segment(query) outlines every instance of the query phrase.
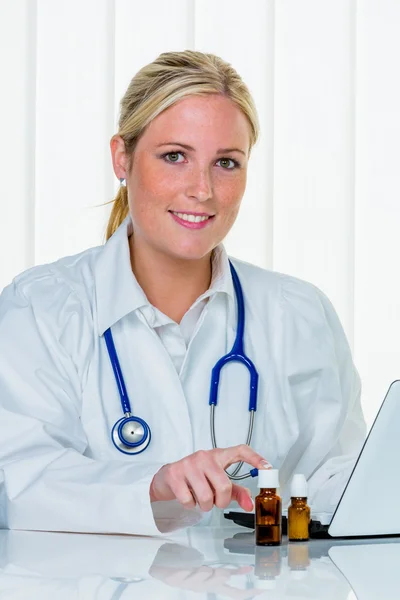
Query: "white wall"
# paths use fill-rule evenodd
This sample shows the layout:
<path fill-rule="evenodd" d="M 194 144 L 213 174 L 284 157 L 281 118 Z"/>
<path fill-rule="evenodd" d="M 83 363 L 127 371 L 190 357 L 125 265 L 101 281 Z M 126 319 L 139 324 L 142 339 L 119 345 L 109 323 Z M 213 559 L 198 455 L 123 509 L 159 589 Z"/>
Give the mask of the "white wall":
<path fill-rule="evenodd" d="M 233 64 L 249 86 L 258 108 L 262 132 L 250 163 L 247 188 L 240 215 L 226 242 L 228 252 L 245 260 L 309 280 L 325 291 L 334 303 L 348 335 L 363 382 L 363 406 L 369 424 L 377 410 L 389 383 L 400 375 L 400 286 L 398 274 L 400 207 L 400 79 L 397 72 L 400 53 L 400 3 L 396 0 L 237 0 L 148 0 L 142 3 L 131 0 L 0 0 L 0 289 L 24 269 L 101 243 L 110 206 L 98 207 L 112 198 L 117 185 L 111 166 L 109 140 L 116 129 L 119 101 L 134 73 L 164 51 L 190 48 L 216 53 Z"/>

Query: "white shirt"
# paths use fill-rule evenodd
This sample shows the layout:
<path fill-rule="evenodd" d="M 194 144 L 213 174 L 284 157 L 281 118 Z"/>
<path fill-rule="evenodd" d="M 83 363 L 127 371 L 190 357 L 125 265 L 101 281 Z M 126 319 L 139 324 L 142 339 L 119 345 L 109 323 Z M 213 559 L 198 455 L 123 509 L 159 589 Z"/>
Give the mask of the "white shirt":
<path fill-rule="evenodd" d="M 220 244 L 221 279 L 199 317 L 178 373 L 161 340 L 142 313 L 149 303 L 131 270 L 128 236 L 133 227 L 128 216 L 107 243 L 49 264 L 34 267 L 18 275 L 0 296 L 0 527 L 61 531 L 110 532 L 152 535 L 199 521 L 198 509 L 185 510 L 175 501 L 150 504 L 149 489 L 153 476 L 163 464 L 176 461 L 200 449 L 211 449 L 208 402 L 211 370 L 217 360 L 231 349 L 238 324 L 235 297 L 226 251 Z M 252 446 L 279 470 L 284 502 L 288 501 L 288 484 L 294 472 L 304 473 L 309 482 L 309 502 L 314 512 L 333 512 L 365 437 L 366 430 L 360 404 L 360 379 L 353 364 L 348 343 L 334 309 L 325 295 L 312 284 L 231 258 L 243 287 L 246 309 L 245 350 L 259 371 L 258 404 Z M 241 365 L 231 364 L 222 371 L 216 418 L 217 444 L 223 448 L 245 442 L 248 420 L 248 373 Z M 123 414 L 103 334 L 111 326 L 133 413 L 146 420 L 152 431 L 152 442 L 142 454 L 131 456 L 118 452 L 109 438 L 113 425 Z M 256 492 L 256 481 L 246 479 L 244 484 Z"/>
<path fill-rule="evenodd" d="M 173 320 L 147 301 L 147 305 L 140 309 L 149 326 L 153 328 L 159 336 L 162 342 L 170 356 L 179 375 L 189 342 L 193 335 L 196 325 L 205 306 L 212 295 L 218 292 L 223 291 L 226 284 L 226 278 L 230 276 L 229 271 L 223 271 L 227 261 L 223 259 L 224 251 L 222 246 L 218 246 L 212 253 L 212 275 L 209 289 L 198 298 L 184 315 L 178 324 Z"/>

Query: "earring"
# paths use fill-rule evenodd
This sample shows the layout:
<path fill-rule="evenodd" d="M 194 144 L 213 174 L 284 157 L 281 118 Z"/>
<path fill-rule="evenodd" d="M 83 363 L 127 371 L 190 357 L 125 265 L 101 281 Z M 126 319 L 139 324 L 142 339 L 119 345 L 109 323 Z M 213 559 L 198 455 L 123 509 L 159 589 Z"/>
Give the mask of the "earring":
<path fill-rule="evenodd" d="M 125 186 L 126 188 L 126 180 L 123 178 L 121 178 L 119 179 L 120 183 L 121 186 Z"/>

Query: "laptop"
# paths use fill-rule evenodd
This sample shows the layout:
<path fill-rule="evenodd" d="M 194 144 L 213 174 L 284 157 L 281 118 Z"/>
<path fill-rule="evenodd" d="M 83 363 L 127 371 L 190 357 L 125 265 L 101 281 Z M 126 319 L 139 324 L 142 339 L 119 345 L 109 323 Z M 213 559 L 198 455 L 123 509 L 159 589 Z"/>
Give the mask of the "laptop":
<path fill-rule="evenodd" d="M 400 380 L 396 380 L 390 386 L 362 448 L 336 509 L 329 524 L 322 524 L 319 520 L 311 519 L 309 532 L 311 538 L 343 538 L 385 536 L 400 536 L 400 513 L 399 509 L 400 491 Z M 254 529 L 254 513 L 249 513 L 229 511 L 224 516 L 237 524 Z M 288 524 L 284 516 L 282 524 L 284 534 Z"/>

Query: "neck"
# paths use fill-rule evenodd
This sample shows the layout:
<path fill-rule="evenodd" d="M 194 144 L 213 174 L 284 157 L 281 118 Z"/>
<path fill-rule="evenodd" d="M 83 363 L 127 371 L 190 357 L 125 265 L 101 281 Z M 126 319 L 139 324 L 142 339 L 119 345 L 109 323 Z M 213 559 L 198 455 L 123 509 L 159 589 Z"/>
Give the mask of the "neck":
<path fill-rule="evenodd" d="M 212 274 L 211 261 L 211 252 L 197 260 L 185 260 L 166 255 L 150 247 L 135 234 L 129 237 L 130 255 L 132 270 L 138 282 L 150 303 L 179 324 L 181 319 L 197 298 L 209 288 Z"/>

